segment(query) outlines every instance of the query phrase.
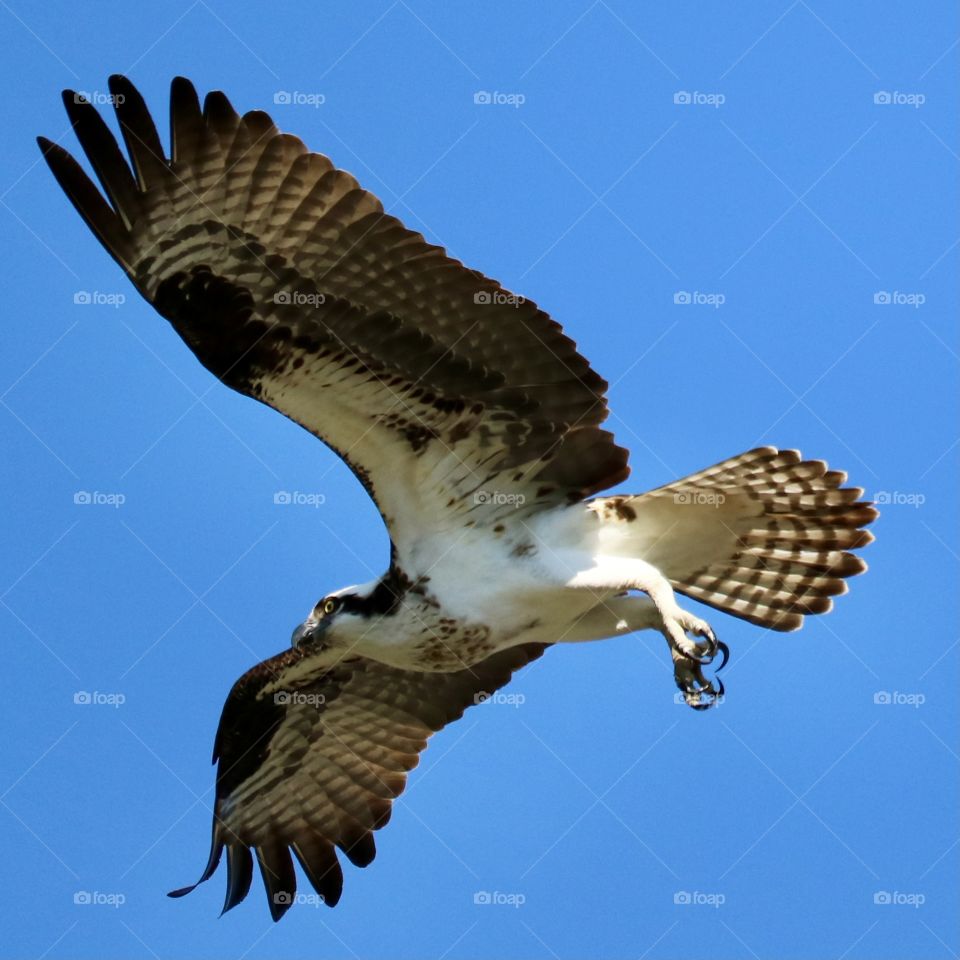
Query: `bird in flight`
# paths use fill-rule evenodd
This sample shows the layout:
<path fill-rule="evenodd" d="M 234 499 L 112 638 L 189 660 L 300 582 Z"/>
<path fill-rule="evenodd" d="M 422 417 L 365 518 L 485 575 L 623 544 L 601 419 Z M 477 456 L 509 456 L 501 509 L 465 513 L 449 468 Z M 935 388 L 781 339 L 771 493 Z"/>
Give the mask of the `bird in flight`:
<path fill-rule="evenodd" d="M 374 500 L 392 538 L 389 568 L 378 580 L 325 594 L 293 632 L 290 647 L 256 665 L 236 681 L 226 699 L 215 741 L 216 791 L 211 852 L 198 884 L 212 877 L 226 852 L 226 911 L 244 899 L 250 889 L 255 855 L 274 921 L 296 900 L 294 857 L 326 905 L 338 903 L 344 879 L 336 851 L 361 868 L 375 857 L 373 832 L 384 825 L 429 736 L 493 693 L 553 643 L 592 641 L 650 628 L 666 638 L 677 685 L 687 703 L 700 710 L 716 703 L 724 687 L 703 668 L 727 652 L 707 622 L 680 606 L 678 593 L 769 630 L 796 631 L 807 615 L 824 613 L 866 564 L 850 551 L 870 543 L 874 509 L 840 472 L 791 450 L 760 447 L 643 494 L 595 496 L 628 478 L 628 454 L 604 428 L 606 384 L 548 314 L 409 230 L 353 178 L 255 110 L 239 116 L 223 93 L 211 92 L 201 105 L 192 83 L 177 77 L 171 86 L 169 158 L 139 91 L 120 75 L 109 85 L 127 157 L 99 113 L 81 93 L 64 92 L 65 109 L 103 193 L 65 149 L 42 137 L 37 140 L 53 174 L 82 218 L 146 300 L 171 324 L 204 366 L 229 387 L 271 406 L 315 435 L 342 458 Z"/>

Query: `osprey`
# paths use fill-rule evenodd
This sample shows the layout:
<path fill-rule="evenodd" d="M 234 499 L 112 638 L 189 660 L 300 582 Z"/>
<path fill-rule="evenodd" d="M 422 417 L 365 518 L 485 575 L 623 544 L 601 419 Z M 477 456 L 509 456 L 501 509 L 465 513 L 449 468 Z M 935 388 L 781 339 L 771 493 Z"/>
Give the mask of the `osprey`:
<path fill-rule="evenodd" d="M 198 883 L 210 878 L 227 852 L 226 911 L 244 899 L 251 885 L 254 851 L 275 921 L 295 900 L 294 856 L 327 905 L 336 905 L 344 882 L 336 848 L 360 868 L 376 855 L 372 832 L 384 825 L 429 735 L 487 697 L 553 643 L 592 641 L 646 628 L 666 637 L 678 686 L 689 705 L 701 709 L 716 703 L 724 689 L 702 671 L 725 648 L 706 622 L 678 605 L 678 593 L 770 630 L 796 630 L 806 615 L 824 613 L 866 564 L 849 551 L 869 544 L 875 511 L 839 472 L 790 450 L 760 447 L 642 495 L 594 496 L 628 477 L 627 453 L 604 428 L 606 384 L 547 314 L 406 228 L 351 176 L 276 127 L 263 111 L 238 115 L 222 92 L 209 93 L 201 107 L 191 82 L 177 77 L 171 88 L 171 145 L 168 159 L 144 101 L 129 80 L 115 75 L 109 85 L 129 163 L 100 115 L 81 94 L 63 94 L 73 129 L 104 191 L 100 193 L 70 153 L 43 137 L 38 142 L 56 179 L 88 226 L 142 294 L 173 326 L 204 366 L 231 388 L 266 403 L 310 431 L 342 457 L 376 503 L 392 539 L 389 570 L 376 581 L 327 593 L 293 632 L 291 646 L 243 674 L 227 696 L 215 741 L 216 789 L 211 854 Z"/>

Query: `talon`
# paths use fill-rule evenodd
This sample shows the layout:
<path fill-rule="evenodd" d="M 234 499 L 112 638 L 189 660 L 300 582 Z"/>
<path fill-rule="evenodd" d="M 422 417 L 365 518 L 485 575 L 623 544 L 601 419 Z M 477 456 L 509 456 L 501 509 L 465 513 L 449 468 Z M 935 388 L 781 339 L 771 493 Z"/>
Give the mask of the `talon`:
<path fill-rule="evenodd" d="M 707 645 L 702 655 L 690 658 L 703 665 L 708 665 L 712 663 L 718 652 L 723 652 L 723 660 L 718 670 L 726 663 L 729 656 L 729 649 L 727 645 L 718 640 L 712 630 L 707 629 L 709 632 L 697 635 L 703 635 L 707 641 Z"/>
<path fill-rule="evenodd" d="M 715 668 L 716 673 L 722 670 L 729 660 L 730 653 L 728 645 L 721 641 L 717 641 L 717 648 L 722 654 L 722 660 L 719 666 Z"/>
<path fill-rule="evenodd" d="M 674 616 L 664 616 L 662 630 L 670 646 L 674 664 L 675 683 L 683 694 L 685 702 L 695 709 L 701 710 L 714 706 L 724 694 L 723 684 L 717 679 L 717 687 L 703 676 L 702 667 L 713 663 L 718 653 L 722 655 L 721 663 L 715 670 L 721 670 L 729 660 L 729 647 L 718 639 L 709 624 L 679 609 Z"/>
<path fill-rule="evenodd" d="M 716 654 L 716 650 L 707 649 L 702 655 L 689 657 L 700 665 L 710 665 L 712 662 Z"/>
<path fill-rule="evenodd" d="M 699 662 L 693 658 L 681 657 L 675 661 L 675 681 L 677 686 L 683 694 L 684 702 L 693 709 L 704 710 L 716 706 L 723 698 L 725 694 L 725 688 L 721 679 L 715 677 L 716 687 L 713 681 L 705 679 Z"/>
<path fill-rule="evenodd" d="M 712 684 L 708 683 L 704 688 L 684 691 L 684 699 L 686 704 L 692 708 L 701 711 L 715 707 L 721 700 L 724 694 L 723 687 L 721 683 L 719 690 L 713 688 Z"/>

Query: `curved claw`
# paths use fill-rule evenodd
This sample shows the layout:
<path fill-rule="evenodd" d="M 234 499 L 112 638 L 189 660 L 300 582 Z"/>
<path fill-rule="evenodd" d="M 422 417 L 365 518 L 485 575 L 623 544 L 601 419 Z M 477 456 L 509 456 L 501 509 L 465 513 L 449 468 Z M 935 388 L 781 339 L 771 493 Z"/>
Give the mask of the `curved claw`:
<path fill-rule="evenodd" d="M 721 641 L 716 641 L 717 645 L 717 648 L 722 655 L 722 660 L 719 666 L 715 668 L 716 672 L 722 670 L 729 660 L 730 654 L 729 648 L 727 644 Z M 722 688 L 722 684 L 718 679 L 718 683 L 720 683 Z"/>
<path fill-rule="evenodd" d="M 718 640 L 711 629 L 708 633 L 702 634 L 708 643 L 708 647 L 703 655 L 699 657 L 690 657 L 696 662 L 702 665 L 710 665 L 719 651 L 723 654 L 723 660 L 717 670 L 721 669 L 725 665 L 729 658 L 729 647 L 723 642 Z"/>
<path fill-rule="evenodd" d="M 719 689 L 715 689 L 709 683 L 706 687 L 696 690 L 689 690 L 684 692 L 685 703 L 693 709 L 700 711 L 710 709 L 716 706 L 721 702 L 724 695 L 724 689 L 722 684 L 719 684 Z"/>
<path fill-rule="evenodd" d="M 700 665 L 698 661 L 688 658 L 685 667 L 681 667 L 681 663 L 676 663 L 675 678 L 677 685 L 683 693 L 684 701 L 688 706 L 699 711 L 709 709 L 719 704 L 725 696 L 725 686 L 719 677 L 715 677 L 716 687 L 713 681 L 707 680 L 704 676 Z"/>

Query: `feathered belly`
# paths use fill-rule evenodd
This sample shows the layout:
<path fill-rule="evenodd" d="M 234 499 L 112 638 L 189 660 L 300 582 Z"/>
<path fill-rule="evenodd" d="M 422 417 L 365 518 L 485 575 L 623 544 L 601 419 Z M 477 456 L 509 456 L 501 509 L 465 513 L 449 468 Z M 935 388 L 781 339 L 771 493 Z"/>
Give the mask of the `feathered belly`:
<path fill-rule="evenodd" d="M 438 603 L 429 596 L 418 598 L 417 602 L 403 604 L 399 610 L 365 635 L 356 646 L 357 652 L 392 666 L 407 669 L 448 672 L 467 669 L 501 650 L 525 643 L 550 643 L 563 641 L 582 615 L 596 605 L 598 599 L 592 592 L 560 587 L 541 589 L 503 592 L 489 607 L 489 616 L 462 616 Z"/>
<path fill-rule="evenodd" d="M 363 654 L 395 666 L 411 669 L 449 671 L 464 669 L 507 647 L 533 642 L 558 642 L 599 600 L 595 592 L 571 588 L 566 584 L 579 570 L 592 566 L 596 519 L 581 505 L 531 516 L 508 518 L 494 526 L 444 532 L 443 536 L 424 537 L 419 547 L 400 559 L 404 572 L 417 589 L 408 593 L 398 611 L 364 637 L 359 647 Z"/>

